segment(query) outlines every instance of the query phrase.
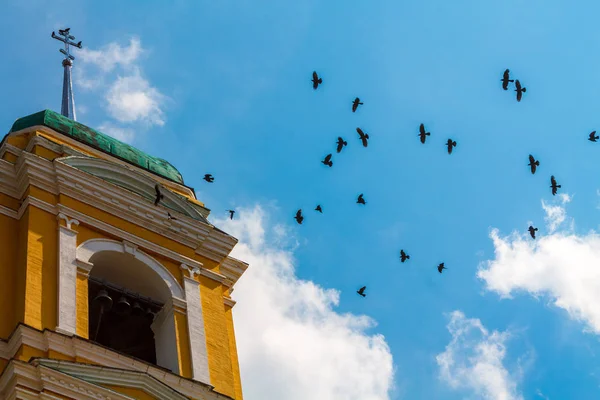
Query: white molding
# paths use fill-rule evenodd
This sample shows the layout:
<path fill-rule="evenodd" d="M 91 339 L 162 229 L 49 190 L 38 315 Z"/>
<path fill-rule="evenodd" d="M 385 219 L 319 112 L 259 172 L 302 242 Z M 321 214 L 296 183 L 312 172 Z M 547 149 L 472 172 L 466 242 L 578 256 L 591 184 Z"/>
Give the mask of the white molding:
<path fill-rule="evenodd" d="M 2 214 L 14 219 L 18 219 L 18 215 L 17 211 L 15 211 L 7 207 L 0 205 L 0 214 Z"/>
<path fill-rule="evenodd" d="M 168 269 L 151 256 L 140 250 L 134 247 L 133 256 L 138 260 L 150 268 L 163 279 L 170 292 L 172 297 L 181 299 L 185 298 L 183 289 L 177 280 Z M 110 251 L 123 253 L 127 254 L 126 248 L 132 249 L 131 244 L 124 241 L 120 242 L 108 239 L 91 239 L 81 244 L 77 248 L 77 259 L 90 264 L 90 259 L 96 252 L 105 251 Z"/>
<path fill-rule="evenodd" d="M 75 336 L 69 337 L 50 331 L 41 332 L 24 325 L 19 325 L 11 335 L 8 343 L 0 340 L 0 357 L 11 360 L 22 345 L 26 345 L 45 352 L 52 350 L 70 357 L 78 357 L 97 364 L 102 374 L 107 371 L 101 367 L 118 368 L 146 373 L 154 378 L 186 396 L 198 399 L 225 400 L 230 398 L 213 391 L 211 385 L 182 377 L 150 364 L 138 361 L 109 349 Z M 13 359 L 12 363 L 18 364 L 31 371 L 27 364 Z M 87 365 L 78 363 L 78 367 L 83 368 Z M 0 392 L 2 389 L 2 379 L 0 379 Z M 56 361 L 62 363 L 65 361 Z"/>
<path fill-rule="evenodd" d="M 224 304 L 232 308 L 236 305 L 237 302 L 231 298 L 223 297 Z"/>
<path fill-rule="evenodd" d="M 59 213 L 57 216 L 57 219 L 60 220 L 64 220 L 66 225 L 66 228 L 70 231 L 77 233 L 77 232 L 72 229 L 72 225 L 75 224 L 75 225 L 79 225 L 79 221 L 75 219 L 72 219 L 68 217 L 64 214 L 63 213 Z"/>

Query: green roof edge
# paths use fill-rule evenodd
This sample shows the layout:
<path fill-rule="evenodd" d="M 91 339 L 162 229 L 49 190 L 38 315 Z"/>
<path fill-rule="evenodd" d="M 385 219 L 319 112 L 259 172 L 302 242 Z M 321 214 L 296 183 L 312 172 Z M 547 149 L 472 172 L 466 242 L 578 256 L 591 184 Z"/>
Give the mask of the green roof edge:
<path fill-rule="evenodd" d="M 45 110 L 17 119 L 11 128 L 10 133 L 38 125 L 42 125 L 52 129 L 82 143 L 171 181 L 184 185 L 183 178 L 180 172 L 171 164 L 166 160 L 156 157 L 151 156 L 134 147 L 120 141 L 112 137 L 70 119 L 60 114 L 50 110 Z"/>

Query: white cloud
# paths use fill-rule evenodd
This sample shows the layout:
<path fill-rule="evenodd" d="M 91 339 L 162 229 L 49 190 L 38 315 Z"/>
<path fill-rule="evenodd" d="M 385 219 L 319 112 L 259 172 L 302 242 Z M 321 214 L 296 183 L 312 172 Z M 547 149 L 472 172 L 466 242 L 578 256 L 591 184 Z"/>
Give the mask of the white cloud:
<path fill-rule="evenodd" d="M 463 312 L 457 310 L 450 314 L 450 320 L 447 327 L 452 337 L 444 352 L 437 355 L 436 360 L 440 370 L 440 378 L 455 389 L 470 389 L 479 398 L 490 400 L 515 400 L 524 399 L 518 391 L 516 382 L 518 374 L 510 374 L 503 363 L 506 353 L 505 343 L 509 336 L 508 332 L 488 332 L 479 319 L 466 318 Z"/>
<path fill-rule="evenodd" d="M 135 131 L 132 129 L 120 127 L 113 124 L 109 122 L 105 122 L 97 128 L 98 130 L 103 133 L 107 134 L 119 140 L 127 143 L 131 143 L 135 135 Z"/>
<path fill-rule="evenodd" d="M 536 389 L 536 395 L 545 400 L 550 400 L 550 398 L 542 393 L 540 389 Z"/>
<path fill-rule="evenodd" d="M 566 209 L 562 206 L 568 203 L 573 199 L 567 194 L 559 194 L 559 200 L 562 205 L 556 205 L 548 204 L 542 199 L 542 207 L 546 213 L 545 220 L 550 234 L 555 232 L 558 227 L 565 221 L 566 217 Z"/>
<path fill-rule="evenodd" d="M 247 400 L 267 400 L 274 399 L 299 400 L 313 399 L 326 400 L 379 400 L 388 399 L 393 386 L 393 362 L 390 350 L 383 335 L 366 333 L 367 329 L 376 326 L 370 317 L 339 313 L 334 310 L 339 302 L 339 292 L 332 289 L 325 289 L 310 281 L 301 280 L 295 276 L 293 254 L 290 248 L 298 245 L 288 228 L 282 225 L 269 226 L 265 212 L 259 205 L 252 208 L 238 210 L 239 219 L 213 221 L 219 226 L 240 240 L 233 253 L 235 257 L 247 262 L 251 265 L 236 286 L 233 296 L 238 303 L 234 309 L 235 326 L 244 394 Z M 290 242 L 284 243 L 286 236 Z"/>
<path fill-rule="evenodd" d="M 495 248 L 495 258 L 480 264 L 477 276 L 484 281 L 487 290 L 495 292 L 503 298 L 511 298 L 515 292 L 525 292 L 535 297 L 545 296 L 557 307 L 567 311 L 571 318 L 582 322 L 586 329 L 600 335 L 600 309 L 597 305 L 600 301 L 600 236 L 593 231 L 583 235 L 574 234 L 572 222 L 571 227 L 548 235 L 541 235 L 536 241 L 528 239 L 522 234 L 515 232 L 505 237 L 501 237 L 497 229 L 493 229 L 490 235 Z M 550 225 L 567 216 L 564 208 L 559 211 L 545 207 Z"/>
<path fill-rule="evenodd" d="M 108 104 L 108 110 L 110 115 L 120 122 L 129 123 L 140 121 L 161 126 L 164 125 L 164 114 L 160 106 L 164 96 L 155 88 L 151 87 L 147 80 L 146 80 L 139 75 L 139 70 L 132 75 L 124 77 L 119 76 L 107 92 L 105 98 Z"/>
<path fill-rule="evenodd" d="M 89 63 L 98 67 L 104 72 L 110 72 L 117 66 L 128 68 L 135 67 L 135 63 L 143 52 L 141 45 L 140 39 L 133 36 L 130 40 L 129 46 L 123 47 L 119 44 L 115 42 L 110 43 L 97 50 L 92 50 L 85 48 L 78 51 L 78 58 L 84 63 Z"/>
<path fill-rule="evenodd" d="M 74 71 L 75 82 L 79 87 L 93 91 L 99 90 L 103 92 L 103 99 L 109 116 L 121 124 L 142 123 L 146 128 L 154 125 L 163 126 L 165 122 L 165 117 L 163 109 L 165 101 L 169 99 L 143 77 L 142 69 L 140 65 L 140 57 L 146 52 L 142 47 L 140 39 L 133 36 L 127 46 L 122 46 L 118 43 L 112 42 L 98 49 L 89 49 L 85 48 L 78 51 L 77 58 L 81 63 Z M 110 128 L 116 134 L 126 138 L 130 142 L 134 140 L 136 132 L 141 131 L 138 125 L 135 130 L 111 123 Z"/>

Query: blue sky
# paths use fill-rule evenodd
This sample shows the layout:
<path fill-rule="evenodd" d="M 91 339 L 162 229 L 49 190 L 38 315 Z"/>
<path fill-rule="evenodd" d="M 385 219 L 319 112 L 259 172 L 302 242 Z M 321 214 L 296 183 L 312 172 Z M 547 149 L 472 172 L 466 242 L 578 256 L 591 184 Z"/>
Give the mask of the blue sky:
<path fill-rule="evenodd" d="M 75 97 L 78 121 L 123 139 L 152 154 L 171 161 L 213 213 L 213 219 L 248 240 L 240 254 L 267 264 L 267 253 L 278 259 L 269 271 L 294 267 L 287 284 L 334 297 L 321 301 L 331 319 L 367 315 L 378 323 L 373 328 L 350 327 L 351 338 L 367 338 L 349 358 L 376 354 L 386 346 L 369 342 L 384 337 L 393 358 L 395 390 L 387 391 L 386 371 L 380 391 L 362 388 L 363 398 L 460 399 L 470 396 L 493 399 L 595 399 L 599 396 L 600 373 L 596 358 L 600 322 L 600 276 L 593 270 L 600 261 L 600 244 L 593 231 L 598 228 L 597 156 L 600 146 L 586 140 L 589 131 L 600 129 L 597 106 L 600 82 L 596 20 L 600 3 L 529 0 L 500 2 L 419 0 L 367 2 L 182 1 L 104 2 L 25 1 L 7 0 L 0 15 L 5 62 L 0 63 L 0 82 L 5 94 L 0 122 L 7 132 L 15 119 L 48 108 L 59 111 L 62 79 L 58 42 L 50 38 L 51 31 L 68 25 L 86 50 L 75 50 Z M 252 289 L 242 280 L 236 294 L 236 332 L 265 333 L 240 313 L 252 310 Z M 248 399 L 267 398 L 258 377 L 250 374 L 255 359 L 241 357 L 245 394 Z M 502 91 L 499 80 L 506 67 L 528 90 L 518 104 L 513 89 Z M 318 162 L 334 150 L 337 135 L 349 141 L 330 169 Z M 300 395 L 313 393 L 294 371 L 287 378 Z M 371 357 L 373 376 L 390 366 L 386 355 Z M 368 148 L 362 148 L 355 129 L 358 125 L 371 136 Z M 555 175 L 565 196 L 551 196 L 549 177 Z M 537 174 L 531 175 L 526 164 L 530 153 L 541 161 Z M 224 222 L 226 208 L 238 207 L 240 222 Z M 420 122 L 432 133 L 424 146 L 416 138 Z M 313 69 L 321 74 L 324 84 L 314 92 L 310 82 Z M 540 228 L 535 245 L 525 235 L 530 222 Z M 305 210 L 305 223 L 298 227 L 292 217 L 298 208 Z M 459 144 L 448 156 L 443 143 L 451 136 Z M 469 354 L 489 367 L 485 374 L 469 361 Z M 354 115 L 349 107 L 357 95 L 364 103 Z M 402 247 L 412 258 L 400 265 L 398 253 Z M 368 205 L 360 208 L 354 201 L 363 192 Z M 354 291 L 367 284 L 367 298 L 360 298 Z M 434 268 L 443 260 L 448 268 L 441 276 Z M 216 181 L 209 185 L 200 178 L 211 172 Z M 343 352 L 323 363 L 344 362 Z M 337 292 L 306 289 L 308 283 Z M 318 203 L 324 207 L 323 216 L 311 211 Z M 322 333 L 319 323 L 303 321 Z M 498 229 L 498 241 L 491 240 L 492 229 Z M 442 359 L 455 361 L 445 370 Z M 342 328 L 339 342 L 349 338 Z M 251 233 L 262 238 L 253 245 Z M 347 373 L 363 376 L 360 368 Z"/>

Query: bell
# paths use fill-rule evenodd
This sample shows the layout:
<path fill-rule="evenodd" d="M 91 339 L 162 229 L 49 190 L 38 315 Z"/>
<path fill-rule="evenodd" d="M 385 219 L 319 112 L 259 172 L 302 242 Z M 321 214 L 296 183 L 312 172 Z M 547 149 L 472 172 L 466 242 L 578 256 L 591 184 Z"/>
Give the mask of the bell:
<path fill-rule="evenodd" d="M 145 316 L 151 323 L 153 321 L 156 315 L 150 308 L 147 308 Z"/>
<path fill-rule="evenodd" d="M 93 300 L 93 304 L 98 304 L 101 308 L 102 312 L 104 312 L 110 310 L 112 306 L 113 302 L 112 298 L 110 297 L 105 289 L 101 289 Z"/>
<path fill-rule="evenodd" d="M 130 303 L 128 301 L 125 296 L 121 296 L 117 303 L 114 307 L 115 312 L 120 315 L 125 315 L 130 311 L 131 307 Z"/>
<path fill-rule="evenodd" d="M 144 314 L 144 310 L 137 300 L 136 302 L 135 300 L 133 307 L 132 308 L 132 315 L 137 316 L 141 316 Z"/>

